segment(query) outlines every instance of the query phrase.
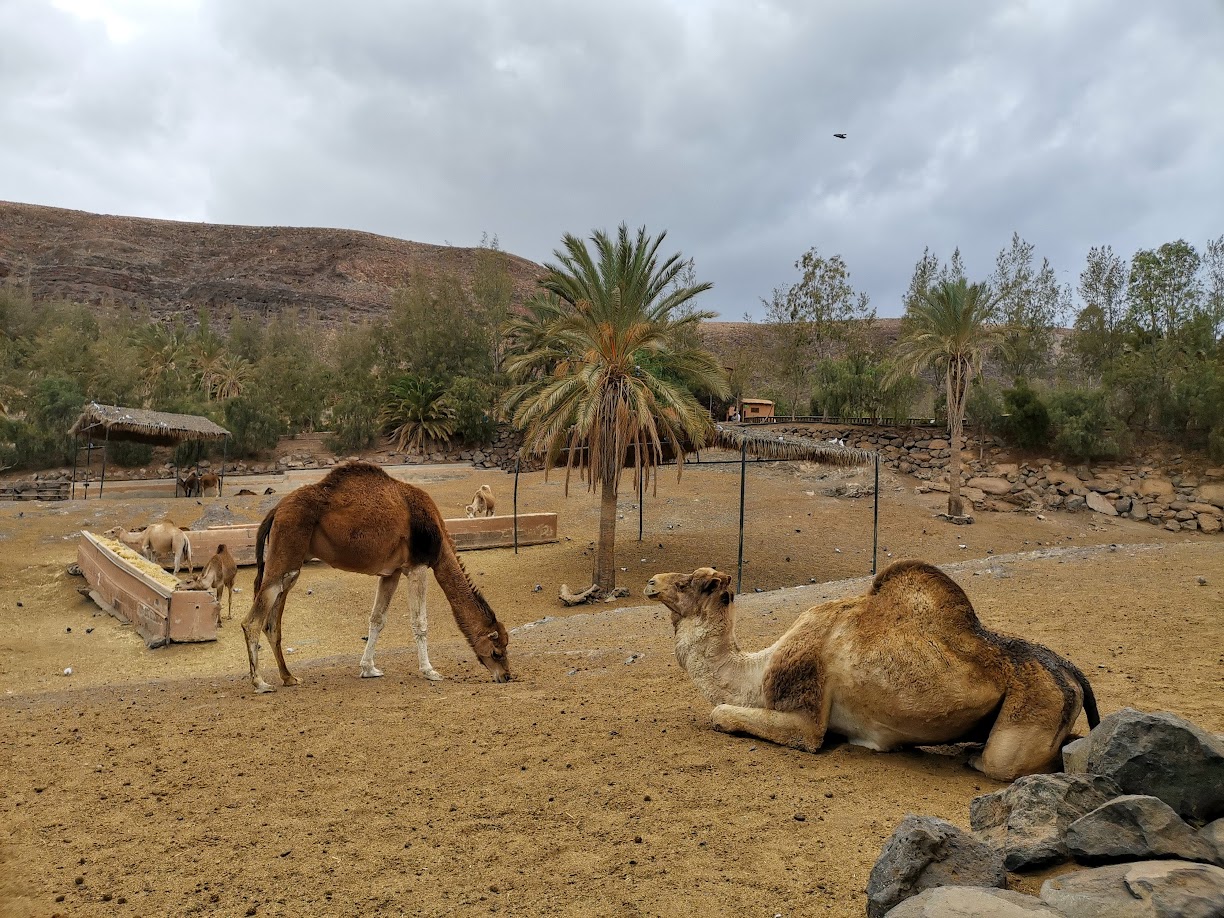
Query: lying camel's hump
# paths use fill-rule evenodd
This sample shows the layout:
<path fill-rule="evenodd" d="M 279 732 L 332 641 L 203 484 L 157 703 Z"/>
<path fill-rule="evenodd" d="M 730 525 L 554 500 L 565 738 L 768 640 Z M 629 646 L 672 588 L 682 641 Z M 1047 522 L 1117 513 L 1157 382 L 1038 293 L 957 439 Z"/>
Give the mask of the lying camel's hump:
<path fill-rule="evenodd" d="M 981 626 L 969 599 L 961 587 L 950 577 L 935 566 L 919 560 L 902 560 L 892 564 L 875 577 L 866 597 L 858 625 L 866 632 L 881 629 L 891 631 L 920 629 L 925 633 L 961 634 L 978 631 Z"/>

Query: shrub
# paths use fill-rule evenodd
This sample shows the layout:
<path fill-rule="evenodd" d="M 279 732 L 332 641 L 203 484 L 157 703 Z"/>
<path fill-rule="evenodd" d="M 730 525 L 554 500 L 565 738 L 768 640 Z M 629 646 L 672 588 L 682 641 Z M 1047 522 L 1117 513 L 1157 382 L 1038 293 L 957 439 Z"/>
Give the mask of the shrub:
<path fill-rule="evenodd" d="M 473 445 L 484 445 L 491 442 L 495 429 L 495 423 L 492 414 L 493 393 L 491 388 L 478 380 L 468 377 L 458 377 L 447 390 L 446 398 L 454 411 L 455 433 L 463 443 Z"/>
<path fill-rule="evenodd" d="M 1049 410 L 1052 425 L 1055 431 L 1054 448 L 1069 459 L 1081 461 L 1115 457 L 1121 454 L 1123 424 L 1110 410 L 1104 390 L 1066 390 L 1054 394 L 1051 399 Z"/>
<path fill-rule="evenodd" d="M 1050 429 L 1050 414 L 1040 395 L 1025 383 L 1021 382 L 1003 393 L 1004 416 L 1002 427 L 1003 435 L 1011 442 L 1024 449 L 1032 449 L 1048 444 Z"/>
<path fill-rule="evenodd" d="M 329 448 L 338 453 L 344 454 L 366 449 L 375 441 L 379 431 L 379 406 L 371 402 L 360 393 L 349 392 L 343 395 L 333 409 L 331 417 L 331 433 L 327 440 Z"/>

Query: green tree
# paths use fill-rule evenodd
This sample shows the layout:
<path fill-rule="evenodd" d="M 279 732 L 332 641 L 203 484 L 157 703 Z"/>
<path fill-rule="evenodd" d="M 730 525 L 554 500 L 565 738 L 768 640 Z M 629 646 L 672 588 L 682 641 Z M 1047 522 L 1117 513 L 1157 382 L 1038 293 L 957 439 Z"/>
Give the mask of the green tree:
<path fill-rule="evenodd" d="M 231 433 L 230 453 L 236 457 L 252 456 L 276 446 L 279 438 L 284 431 L 281 419 L 275 409 L 264 400 L 246 395 L 241 395 L 226 401 L 224 409 L 224 425 Z"/>
<path fill-rule="evenodd" d="M 986 284 L 970 284 L 962 280 L 944 281 L 925 291 L 906 316 L 905 330 L 895 346 L 894 355 L 896 361 L 892 379 L 930 367 L 943 376 L 951 444 L 949 467 L 949 490 L 948 515 L 955 517 L 963 516 L 963 501 L 960 494 L 961 440 L 968 393 L 974 377 L 979 374 L 986 356 L 1002 346 L 1000 329 L 990 323 L 995 309 L 994 294 Z"/>
<path fill-rule="evenodd" d="M 865 293 L 856 293 L 849 282 L 849 270 L 841 255 L 824 258 L 813 247 L 794 264 L 802 272 L 800 280 L 787 289 L 776 288 L 770 300 L 764 301 L 767 322 L 771 325 L 774 362 L 788 392 L 788 404 L 792 412 L 797 414 L 817 363 L 832 357 L 834 348 L 840 345 L 853 351 L 857 342 L 852 340 L 867 335 L 864 326 L 876 317 Z"/>
<path fill-rule="evenodd" d="M 692 393 L 697 390 L 726 395 L 726 374 L 713 354 L 691 343 L 690 328 L 713 314 L 684 309 L 691 300 L 712 286 L 706 282 L 677 287 L 673 282 L 685 265 L 679 253 L 661 260 L 658 252 L 666 233 L 651 238 L 643 227 L 633 237 L 623 223 L 614 235 L 598 230 L 590 237 L 591 247 L 578 237 L 567 233 L 540 283 L 546 294 L 534 316 L 539 328 L 518 335 L 504 365 L 515 385 L 506 395 L 503 406 L 524 434 L 524 450 L 543 455 L 550 468 L 565 448 L 567 471 L 576 464 L 592 489 L 600 487 L 600 522 L 593 581 L 604 592 L 616 587 L 615 532 L 619 480 L 626 463 L 633 463 L 637 476 L 649 476 L 663 458 L 665 444 L 674 450 L 681 469 L 684 450 L 706 444 L 713 421 Z"/>
<path fill-rule="evenodd" d="M 1040 269 L 1034 269 L 1034 247 L 1014 232 L 1010 246 L 997 255 L 995 270 L 989 282 L 997 293 L 999 318 L 1004 323 L 1003 338 L 1008 356 L 1003 369 L 1013 378 L 1024 378 L 1043 374 L 1050 365 L 1056 328 L 1069 300 L 1069 293 L 1061 288 L 1047 259 L 1043 259 Z"/>
<path fill-rule="evenodd" d="M 1203 291 L 1198 272 L 1201 260 L 1195 249 L 1183 240 L 1162 244 L 1157 250 L 1139 250 L 1132 258 L 1127 291 L 1129 321 L 1145 340 L 1175 339 L 1186 322 L 1199 313 L 1203 305 Z"/>
<path fill-rule="evenodd" d="M 390 439 L 400 451 L 420 452 L 426 444 L 439 443 L 450 438 L 455 428 L 455 413 L 446 397 L 446 387 L 441 381 L 407 374 L 393 381 L 390 386 L 390 393 L 380 416 L 380 422 Z"/>
<path fill-rule="evenodd" d="M 1109 363 L 1119 356 L 1123 347 L 1128 273 L 1126 262 L 1114 253 L 1109 246 L 1090 248 L 1085 269 L 1080 273 L 1078 292 L 1084 305 L 1075 321 L 1071 348 L 1091 374 L 1099 375 Z"/>
<path fill-rule="evenodd" d="M 483 324 L 475 305 L 455 279 L 447 278 L 434 285 L 419 282 L 395 292 L 388 330 L 381 340 L 380 362 L 390 373 L 409 374 L 429 378 L 452 379 L 459 376 L 488 377 L 493 370 L 488 328 Z"/>
<path fill-rule="evenodd" d="M 477 249 L 473 279 L 473 296 L 481 311 L 486 340 L 491 346 L 491 359 L 493 371 L 500 371 L 504 355 L 505 341 L 498 331 L 510 317 L 514 293 L 513 279 L 507 267 L 507 255 L 502 252 L 497 235 L 482 234 L 481 242 Z"/>

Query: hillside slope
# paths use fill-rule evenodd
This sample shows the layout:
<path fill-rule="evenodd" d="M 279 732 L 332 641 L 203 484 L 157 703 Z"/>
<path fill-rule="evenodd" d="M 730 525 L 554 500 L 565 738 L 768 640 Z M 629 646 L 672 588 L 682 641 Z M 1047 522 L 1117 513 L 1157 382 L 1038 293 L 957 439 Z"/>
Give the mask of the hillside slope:
<path fill-rule="evenodd" d="M 396 288 L 453 275 L 471 289 L 481 249 L 424 244 L 352 230 L 224 225 L 102 215 L 27 204 L 0 202 L 0 281 L 24 285 L 37 300 L 62 298 L 80 302 L 143 304 L 159 319 L 207 306 L 227 313 L 232 306 L 249 315 L 273 314 L 287 307 L 317 311 L 322 319 L 335 325 L 348 319 L 386 315 Z M 529 260 L 499 252 L 519 302 L 532 291 L 543 269 Z"/>

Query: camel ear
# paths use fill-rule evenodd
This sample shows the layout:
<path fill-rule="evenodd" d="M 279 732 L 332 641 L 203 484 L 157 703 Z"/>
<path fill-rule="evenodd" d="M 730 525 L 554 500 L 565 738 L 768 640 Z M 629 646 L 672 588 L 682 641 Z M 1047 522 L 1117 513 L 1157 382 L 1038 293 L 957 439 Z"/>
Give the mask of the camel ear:
<path fill-rule="evenodd" d="M 724 590 L 719 598 L 722 605 L 727 606 L 731 604 L 733 597 L 732 591 L 728 590 Z"/>
<path fill-rule="evenodd" d="M 701 593 L 705 594 L 709 594 L 726 585 L 722 578 L 728 575 L 717 574 L 704 582 L 701 587 Z"/>

